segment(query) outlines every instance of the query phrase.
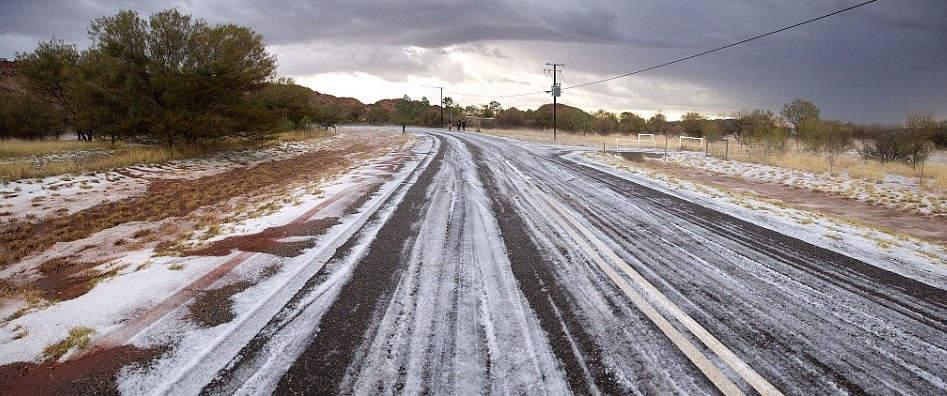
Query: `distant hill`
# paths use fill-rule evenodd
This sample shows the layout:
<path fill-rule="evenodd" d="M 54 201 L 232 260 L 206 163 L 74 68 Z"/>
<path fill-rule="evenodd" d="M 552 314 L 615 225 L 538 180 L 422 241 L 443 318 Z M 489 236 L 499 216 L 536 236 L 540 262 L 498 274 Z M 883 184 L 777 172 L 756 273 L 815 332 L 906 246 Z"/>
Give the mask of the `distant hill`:
<path fill-rule="evenodd" d="M 337 97 L 333 95 L 313 91 L 313 101 L 317 104 L 336 104 L 343 107 L 367 107 L 365 104 L 354 98 L 348 97 Z"/>
<path fill-rule="evenodd" d="M 578 108 L 559 103 L 556 106 L 556 111 L 557 115 L 570 114 L 577 112 L 585 112 Z M 538 113 L 545 113 L 547 112 L 551 114 L 553 111 L 553 104 L 544 104 L 535 111 Z"/>
<path fill-rule="evenodd" d="M 8 94 L 19 95 L 25 93 L 26 90 L 23 76 L 19 74 L 16 68 L 16 63 L 12 61 L 5 61 L 0 61 L 0 94 Z"/>

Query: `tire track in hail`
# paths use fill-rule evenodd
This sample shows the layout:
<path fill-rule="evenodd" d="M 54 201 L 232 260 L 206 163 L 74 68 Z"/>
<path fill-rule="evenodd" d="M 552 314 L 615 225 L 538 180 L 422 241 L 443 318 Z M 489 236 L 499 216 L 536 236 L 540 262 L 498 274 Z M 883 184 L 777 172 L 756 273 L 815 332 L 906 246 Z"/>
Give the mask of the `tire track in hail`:
<path fill-rule="evenodd" d="M 915 330 L 936 338 L 931 332 L 942 335 L 945 313 L 942 302 L 947 293 L 922 283 L 796 239 L 714 211 L 674 198 L 670 206 L 667 199 L 654 199 L 654 195 L 667 195 L 598 171 L 583 167 L 582 175 L 598 181 L 611 177 L 621 180 L 610 180 L 609 187 L 618 193 L 648 200 L 654 209 L 665 209 L 671 206 L 673 215 L 689 221 L 708 231 L 706 235 L 718 236 L 742 246 L 752 247 L 752 252 L 766 255 L 771 260 L 762 260 L 777 265 L 786 265 L 836 287 L 857 295 L 871 303 L 876 303 L 929 327 L 923 328 L 907 323 L 899 326 L 908 326 L 908 336 L 912 338 Z M 912 364 L 889 352 L 900 350 L 896 342 L 877 352 L 891 357 L 878 363 L 868 352 L 854 350 L 847 352 L 863 356 L 864 361 L 876 364 L 894 364 L 902 366 L 902 381 L 907 379 L 903 375 L 919 376 L 939 388 L 944 384 L 930 377 L 939 375 L 937 367 L 915 368 L 916 363 L 924 367 L 920 361 Z M 595 210 L 582 207 L 573 207 L 595 225 L 615 235 L 625 234 L 626 240 L 641 240 L 642 234 L 628 234 L 629 229 L 618 227 Z M 813 365 L 825 371 L 825 375 L 836 378 L 838 385 L 854 393 L 865 392 L 856 381 L 847 375 L 855 375 L 864 381 L 866 373 L 860 369 L 843 374 L 821 362 Z M 827 332 L 822 341 L 835 340 L 841 345 L 854 342 L 837 333 Z M 848 322 L 840 316 L 843 323 L 866 332 L 873 330 L 858 322 Z M 779 336 L 774 328 L 766 328 L 765 341 Z M 644 250 L 646 257 L 655 257 L 657 252 Z M 745 341 L 730 336 L 730 344 Z M 717 316 L 715 322 L 733 320 Z M 767 326 L 777 326 L 777 322 L 770 321 Z M 813 356 L 802 352 L 804 359 Z M 731 331 L 720 331 L 725 337 Z M 930 339 L 926 336 L 918 336 L 921 340 Z M 799 350 L 790 346 L 785 347 L 791 350 Z M 876 370 L 887 371 L 879 366 Z M 713 213 L 703 213 L 704 209 Z M 909 375 L 904 369 L 911 370 Z M 938 348 L 943 352 L 943 345 Z"/>
<path fill-rule="evenodd" d="M 418 237 L 416 223 L 426 207 L 425 197 L 432 180 L 442 166 L 446 148 L 443 144 L 430 164 L 422 172 L 415 184 L 411 186 L 392 215 L 381 228 L 365 256 L 356 265 L 349 281 L 341 289 L 336 299 L 323 316 L 319 324 L 319 330 L 306 349 L 282 376 L 274 392 L 282 394 L 335 394 L 346 371 L 355 360 L 355 352 L 370 332 L 374 332 L 372 320 L 380 302 L 394 290 L 403 273 L 402 261 L 409 242 Z"/>
<path fill-rule="evenodd" d="M 566 288 L 560 287 L 546 260 L 530 237 L 527 227 L 519 215 L 512 201 L 498 190 L 497 181 L 484 164 L 484 155 L 479 147 L 459 138 L 471 153 L 477 166 L 477 172 L 493 205 L 492 209 L 505 245 L 513 248 L 508 251 L 513 272 L 523 293 L 537 317 L 549 340 L 550 345 L 562 368 L 573 391 L 577 393 L 595 393 L 616 394 L 624 392 L 615 375 L 607 370 L 600 348 L 582 328 L 567 294 L 560 292 Z"/>

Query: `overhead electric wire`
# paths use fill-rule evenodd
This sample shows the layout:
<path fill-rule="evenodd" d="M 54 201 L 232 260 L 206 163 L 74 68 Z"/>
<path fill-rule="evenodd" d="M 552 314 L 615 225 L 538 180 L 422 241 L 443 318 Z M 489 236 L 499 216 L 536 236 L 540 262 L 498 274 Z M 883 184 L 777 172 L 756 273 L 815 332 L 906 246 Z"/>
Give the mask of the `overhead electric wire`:
<path fill-rule="evenodd" d="M 653 66 L 616 76 L 590 82 L 562 88 L 562 90 L 577 88 L 598 84 L 626 77 L 678 63 L 704 55 L 716 52 L 755 40 L 772 35 L 823 19 L 864 6 L 879 0 L 869 0 L 864 2 L 827 14 L 800 22 L 783 28 L 755 36 L 729 44 L 672 61 Z"/>
<path fill-rule="evenodd" d="M 635 30 L 632 34 L 628 36 L 630 38 L 620 41 L 631 41 L 631 38 L 635 38 L 639 37 L 650 30 L 664 25 L 680 16 L 685 14 L 693 9 L 693 5 L 701 2 L 701 0 L 694 0 L 690 3 L 687 3 L 675 8 L 664 16 L 666 17 L 652 19 L 651 23 L 647 24 L 640 28 Z M 602 42 L 595 44 L 589 48 L 579 51 L 558 60 L 561 63 L 570 63 L 584 56 L 597 51 L 606 46 L 616 42 Z M 700 3 L 697 7 L 703 6 Z"/>
<path fill-rule="evenodd" d="M 445 90 L 445 93 L 449 93 L 454 95 L 463 96 L 473 97 L 488 98 L 506 98 L 526 96 L 546 93 L 550 92 L 545 90 L 525 93 L 516 94 L 500 95 L 488 95 L 472 94 L 462 93 L 451 91 Z"/>
<path fill-rule="evenodd" d="M 663 21 L 659 20 L 633 32 L 623 42 L 632 42 L 642 39 L 647 35 L 669 30 L 682 24 L 703 16 L 715 11 L 734 2 L 736 0 L 731 0 L 721 4 L 714 4 L 713 1 L 704 2 L 694 7 L 689 7 L 689 5 L 682 6 L 682 9 L 687 8 L 684 12 L 673 16 Z M 620 45 L 622 42 L 610 42 L 608 43 L 601 43 L 587 50 L 575 55 L 567 57 L 562 63 L 573 63 L 583 58 L 586 59 L 591 55 L 605 48 L 609 45 Z"/>
<path fill-rule="evenodd" d="M 788 26 L 722 46 L 668 62 L 627 73 L 603 79 L 561 88 L 562 90 L 579 88 L 607 82 L 682 62 L 701 56 L 716 52 L 742 44 L 779 33 L 785 31 L 843 13 L 875 2 L 879 0 L 869 0 L 817 17 L 813 18 Z M 486 98 L 504 98 L 526 96 L 551 92 L 547 90 L 517 94 L 495 95 L 467 94 L 451 92 L 456 95 Z"/>

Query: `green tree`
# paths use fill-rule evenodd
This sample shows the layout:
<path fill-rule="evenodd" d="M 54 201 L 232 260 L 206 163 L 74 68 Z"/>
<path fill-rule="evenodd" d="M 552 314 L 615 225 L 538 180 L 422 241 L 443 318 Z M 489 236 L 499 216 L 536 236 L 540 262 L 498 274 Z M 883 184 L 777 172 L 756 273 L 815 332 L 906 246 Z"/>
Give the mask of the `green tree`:
<path fill-rule="evenodd" d="M 809 120 L 820 120 L 820 109 L 813 103 L 800 98 L 797 98 L 792 101 L 784 105 L 781 114 L 788 122 L 792 124 L 797 133 L 802 134 L 804 125 L 803 122 Z M 815 125 L 810 123 L 809 125 Z"/>
<path fill-rule="evenodd" d="M 709 142 L 719 141 L 723 136 L 723 129 L 720 122 L 717 120 L 702 120 L 701 123 L 700 128 L 702 136 Z"/>
<path fill-rule="evenodd" d="M 585 134 L 591 131 L 595 125 L 596 119 L 594 116 L 583 111 L 570 114 L 563 124 L 569 129 L 581 132 Z"/>
<path fill-rule="evenodd" d="M 780 121 L 771 110 L 754 109 L 749 111 L 743 110 L 737 120 L 739 126 L 741 143 L 746 142 L 752 147 L 754 155 L 762 157 L 768 157 L 772 155 L 785 153 L 788 148 L 788 131 L 780 126 Z"/>
<path fill-rule="evenodd" d="M 618 117 L 613 113 L 600 109 L 592 115 L 595 117 L 594 128 L 599 134 L 606 135 L 611 134 L 616 132 L 618 128 Z"/>
<path fill-rule="evenodd" d="M 934 149 L 934 144 L 930 141 L 936 129 L 936 122 L 932 114 L 916 113 L 911 113 L 908 117 L 903 130 L 899 135 L 899 150 L 904 156 L 907 163 L 915 169 L 922 168 L 925 163 Z"/>
<path fill-rule="evenodd" d="M 681 125 L 684 135 L 694 137 L 703 137 L 702 127 L 706 118 L 698 113 L 694 112 L 687 112 L 681 118 Z"/>
<path fill-rule="evenodd" d="M 670 128 L 665 116 L 659 112 L 654 115 L 648 120 L 648 129 L 651 133 L 656 134 L 665 135 Z"/>
<path fill-rule="evenodd" d="M 65 128 L 63 113 L 60 108 L 46 100 L 42 99 L 31 93 L 23 95 L 0 95 L 0 139 L 12 138 L 27 139 L 40 139 L 49 136 L 59 136 Z"/>
<path fill-rule="evenodd" d="M 124 11 L 94 20 L 89 30 L 93 45 L 89 61 L 101 62 L 109 66 L 103 74 L 113 83 L 98 87 L 105 96 L 119 97 L 124 99 L 99 111 L 133 116 L 139 120 L 132 124 L 146 126 L 151 136 L 164 142 L 172 152 L 175 144 L 180 141 L 212 140 L 224 137 L 253 138 L 276 128 L 273 122 L 259 113 L 262 109 L 250 94 L 260 90 L 275 72 L 275 58 L 267 52 L 260 35 L 248 28 L 229 24 L 210 26 L 204 21 L 171 9 L 154 14 L 146 21 L 133 11 Z M 90 117 L 95 120 L 109 117 Z"/>
<path fill-rule="evenodd" d="M 496 116 L 501 110 L 502 112 L 502 107 L 500 103 L 494 100 L 490 102 L 487 106 L 488 109 L 493 116 Z"/>
<path fill-rule="evenodd" d="M 500 124 L 506 126 L 521 126 L 525 125 L 526 121 L 526 116 L 524 112 L 514 107 L 510 108 L 502 111 L 496 116 Z"/>
<path fill-rule="evenodd" d="M 303 119 L 307 119 L 312 120 L 316 115 L 316 109 L 311 100 L 313 92 L 308 88 L 297 85 L 291 78 L 278 78 L 280 79 L 267 83 L 259 93 L 262 103 L 268 110 L 273 112 L 280 117 L 287 119 L 291 124 L 288 129 L 304 128 Z M 286 129 L 285 123 L 278 129 Z"/>
<path fill-rule="evenodd" d="M 619 131 L 623 134 L 634 134 L 643 133 L 647 127 L 647 121 L 643 118 L 632 112 L 622 112 L 619 117 Z"/>
<path fill-rule="evenodd" d="M 371 105 L 365 115 L 366 121 L 370 124 L 381 124 L 386 123 L 390 121 L 391 117 L 390 113 L 384 109 L 381 105 L 375 104 Z"/>
<path fill-rule="evenodd" d="M 54 38 L 47 41 L 41 41 L 32 53 L 17 53 L 17 70 L 24 76 L 31 91 L 46 98 L 60 107 L 66 116 L 66 122 L 70 124 L 76 113 L 76 105 L 74 99 L 67 89 L 69 82 L 74 79 L 80 56 L 74 44 L 66 44 L 63 40 Z M 56 138 L 60 137 L 58 132 Z"/>

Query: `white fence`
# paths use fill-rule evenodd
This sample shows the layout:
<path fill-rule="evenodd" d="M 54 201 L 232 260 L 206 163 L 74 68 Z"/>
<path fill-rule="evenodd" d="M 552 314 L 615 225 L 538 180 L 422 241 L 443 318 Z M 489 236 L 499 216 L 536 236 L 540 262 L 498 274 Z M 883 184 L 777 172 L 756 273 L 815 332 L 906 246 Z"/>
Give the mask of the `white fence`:
<path fill-rule="evenodd" d="M 652 150 L 656 148 L 656 142 L 653 134 L 649 134 L 639 133 L 637 136 L 637 147 L 641 149 L 642 142 L 650 144 Z"/>
<path fill-rule="evenodd" d="M 648 146 L 652 149 L 656 149 L 656 142 L 653 134 L 638 134 L 636 139 L 616 139 L 616 148 L 621 149 L 624 144 L 626 148 L 630 148 L 633 143 L 634 147 L 638 149 L 642 148 L 642 144 Z"/>
<path fill-rule="evenodd" d="M 681 151 L 683 148 L 683 141 L 686 140 L 694 140 L 699 142 L 699 147 L 703 147 L 704 145 L 704 138 L 689 137 L 685 136 L 680 136 L 679 139 L 679 146 L 678 150 Z"/>

